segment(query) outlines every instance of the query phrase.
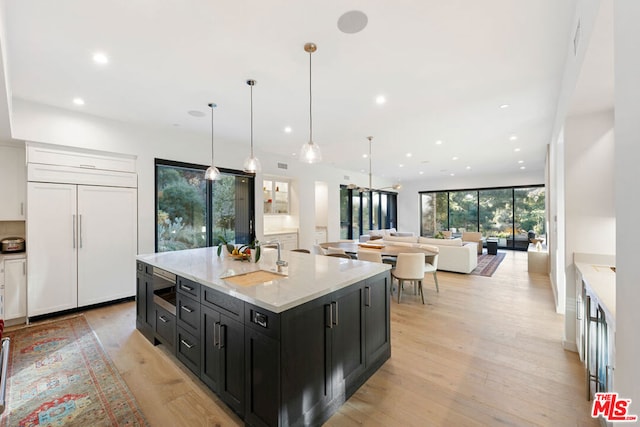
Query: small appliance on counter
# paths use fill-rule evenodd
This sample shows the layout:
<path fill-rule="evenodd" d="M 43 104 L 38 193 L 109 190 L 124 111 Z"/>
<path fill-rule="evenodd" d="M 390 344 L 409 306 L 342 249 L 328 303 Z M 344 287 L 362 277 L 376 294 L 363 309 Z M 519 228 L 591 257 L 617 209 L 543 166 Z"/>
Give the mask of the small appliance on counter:
<path fill-rule="evenodd" d="M 25 239 L 20 237 L 8 237 L 0 240 L 0 247 L 1 245 L 0 251 L 3 253 L 8 253 L 25 252 Z"/>

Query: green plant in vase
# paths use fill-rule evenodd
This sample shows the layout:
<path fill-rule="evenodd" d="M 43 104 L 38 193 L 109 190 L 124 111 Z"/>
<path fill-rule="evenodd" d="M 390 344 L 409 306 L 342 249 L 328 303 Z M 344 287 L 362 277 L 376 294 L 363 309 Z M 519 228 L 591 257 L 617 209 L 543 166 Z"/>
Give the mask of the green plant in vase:
<path fill-rule="evenodd" d="M 261 252 L 261 250 L 260 245 L 258 240 L 253 240 L 250 244 L 242 246 L 239 251 L 244 254 L 251 255 L 251 251 L 254 251 L 255 257 L 255 262 L 258 262 L 260 258 Z"/>
<path fill-rule="evenodd" d="M 229 254 L 232 254 L 235 248 L 235 246 L 231 243 L 227 242 L 227 241 L 224 236 L 220 235 L 217 237 L 220 243 L 219 243 L 217 251 L 217 255 L 221 257 L 222 251 L 222 247 L 225 246 Z"/>

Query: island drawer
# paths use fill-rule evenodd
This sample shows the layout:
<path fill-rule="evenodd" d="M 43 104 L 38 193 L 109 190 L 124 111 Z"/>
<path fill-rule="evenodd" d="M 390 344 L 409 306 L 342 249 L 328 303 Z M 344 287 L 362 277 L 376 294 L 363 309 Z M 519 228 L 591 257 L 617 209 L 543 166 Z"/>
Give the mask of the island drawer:
<path fill-rule="evenodd" d="M 137 271 L 148 275 L 152 275 L 153 273 L 153 267 L 150 265 L 140 261 L 138 261 L 137 264 Z"/>
<path fill-rule="evenodd" d="M 242 323 L 244 323 L 244 303 L 243 301 L 231 296 L 207 287 L 203 288 L 202 302 L 204 305 L 221 312 Z"/>
<path fill-rule="evenodd" d="M 248 303 L 245 303 L 244 324 L 247 326 L 258 332 L 276 340 L 280 340 L 280 315 Z"/>
<path fill-rule="evenodd" d="M 176 320 L 174 315 L 173 315 L 163 308 L 156 306 L 156 335 L 158 340 L 172 349 L 175 347 Z"/>
<path fill-rule="evenodd" d="M 199 339 L 182 328 L 178 326 L 177 331 L 177 348 L 176 357 L 198 376 L 200 375 L 201 357 L 201 347 Z"/>
<path fill-rule="evenodd" d="M 199 302 L 201 298 L 201 285 L 198 283 L 178 276 L 178 281 L 177 291 L 183 294 L 190 296 Z"/>
<path fill-rule="evenodd" d="M 195 335 L 199 335 L 201 306 L 200 303 L 185 295 L 177 293 L 176 316 L 179 324 L 177 325 Z"/>

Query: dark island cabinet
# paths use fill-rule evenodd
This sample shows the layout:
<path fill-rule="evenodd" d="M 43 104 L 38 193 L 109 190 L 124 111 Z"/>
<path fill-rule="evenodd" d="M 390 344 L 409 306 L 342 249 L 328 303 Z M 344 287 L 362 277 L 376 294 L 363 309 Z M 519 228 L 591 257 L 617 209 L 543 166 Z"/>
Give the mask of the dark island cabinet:
<path fill-rule="evenodd" d="M 244 414 L 245 340 L 245 329 L 243 324 L 207 306 L 203 305 L 201 309 L 202 323 L 202 361 L 200 377 L 215 393 L 237 413 L 241 416 Z"/>
<path fill-rule="evenodd" d="M 376 371 L 380 365 L 390 357 L 390 278 L 386 275 L 377 275 L 365 281 L 364 291 L 365 335 L 364 339 L 365 343 L 365 359 L 366 369 Z"/>
<path fill-rule="evenodd" d="M 178 276 L 174 323 L 167 311 L 153 305 L 152 267 L 139 262 L 137 281 L 137 326 L 153 343 L 170 341 L 174 336 L 176 357 L 190 369 L 250 426 L 293 426 L 322 425 L 390 356 L 390 273 L 384 272 L 279 313 L 275 313 L 236 298 L 205 285 Z"/>
<path fill-rule="evenodd" d="M 152 267 L 145 263 L 137 262 L 136 286 L 137 290 L 136 295 L 136 323 L 137 327 L 147 339 L 153 342 L 154 337 L 155 321 L 156 315 L 154 299 L 154 293 L 152 271 Z"/>

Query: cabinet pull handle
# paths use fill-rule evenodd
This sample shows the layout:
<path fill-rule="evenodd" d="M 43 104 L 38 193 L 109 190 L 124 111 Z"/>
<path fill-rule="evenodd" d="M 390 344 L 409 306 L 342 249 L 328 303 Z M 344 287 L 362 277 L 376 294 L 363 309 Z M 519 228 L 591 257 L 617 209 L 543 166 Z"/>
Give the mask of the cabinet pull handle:
<path fill-rule="evenodd" d="M 213 336 L 213 344 L 214 348 L 219 348 L 219 328 L 220 322 L 216 322 L 214 323 Z"/>
<path fill-rule="evenodd" d="M 73 234 L 72 241 L 72 246 L 74 250 L 76 247 L 76 216 L 74 213 L 72 216 L 72 236 Z"/>
<path fill-rule="evenodd" d="M 326 304 L 325 307 L 325 317 L 328 322 L 328 324 L 326 324 L 326 327 L 331 328 L 329 329 L 333 328 L 333 319 L 332 305 L 330 304 Z"/>
<path fill-rule="evenodd" d="M 226 335 L 226 325 L 220 324 L 219 324 L 219 339 L 218 348 L 221 349 L 225 347 Z"/>
<path fill-rule="evenodd" d="M 20 215 L 23 216 L 24 214 L 24 202 L 21 202 L 20 207 Z"/>
<path fill-rule="evenodd" d="M 181 304 L 181 309 L 189 313 L 192 313 L 194 310 L 186 306 L 182 305 Z"/>
<path fill-rule="evenodd" d="M 82 248 L 83 244 L 82 243 L 82 215 L 79 215 L 79 248 Z"/>
<path fill-rule="evenodd" d="M 84 168 L 96 168 L 96 166 L 95 165 L 81 164 L 80 163 L 79 167 Z"/>
<path fill-rule="evenodd" d="M 181 289 L 189 291 L 193 291 L 194 289 L 195 288 L 182 284 L 180 286 Z"/>
<path fill-rule="evenodd" d="M 22 263 L 23 271 L 23 276 L 26 276 L 26 260 Z"/>
<path fill-rule="evenodd" d="M 169 320 L 165 318 L 167 317 L 161 316 L 160 315 L 159 320 L 160 320 L 164 323 L 167 323 L 168 321 Z"/>
<path fill-rule="evenodd" d="M 334 326 L 338 326 L 338 305 L 337 301 L 333 301 L 331 304 L 333 305 L 331 306 L 335 306 L 335 320 L 333 323 Z"/>
<path fill-rule="evenodd" d="M 180 341 L 183 345 L 189 349 L 193 348 L 193 344 L 189 344 L 188 342 L 183 339 L 180 340 Z"/>
<path fill-rule="evenodd" d="M 371 305 L 371 288 L 367 286 L 363 289 L 365 289 L 365 306 L 370 307 Z"/>

